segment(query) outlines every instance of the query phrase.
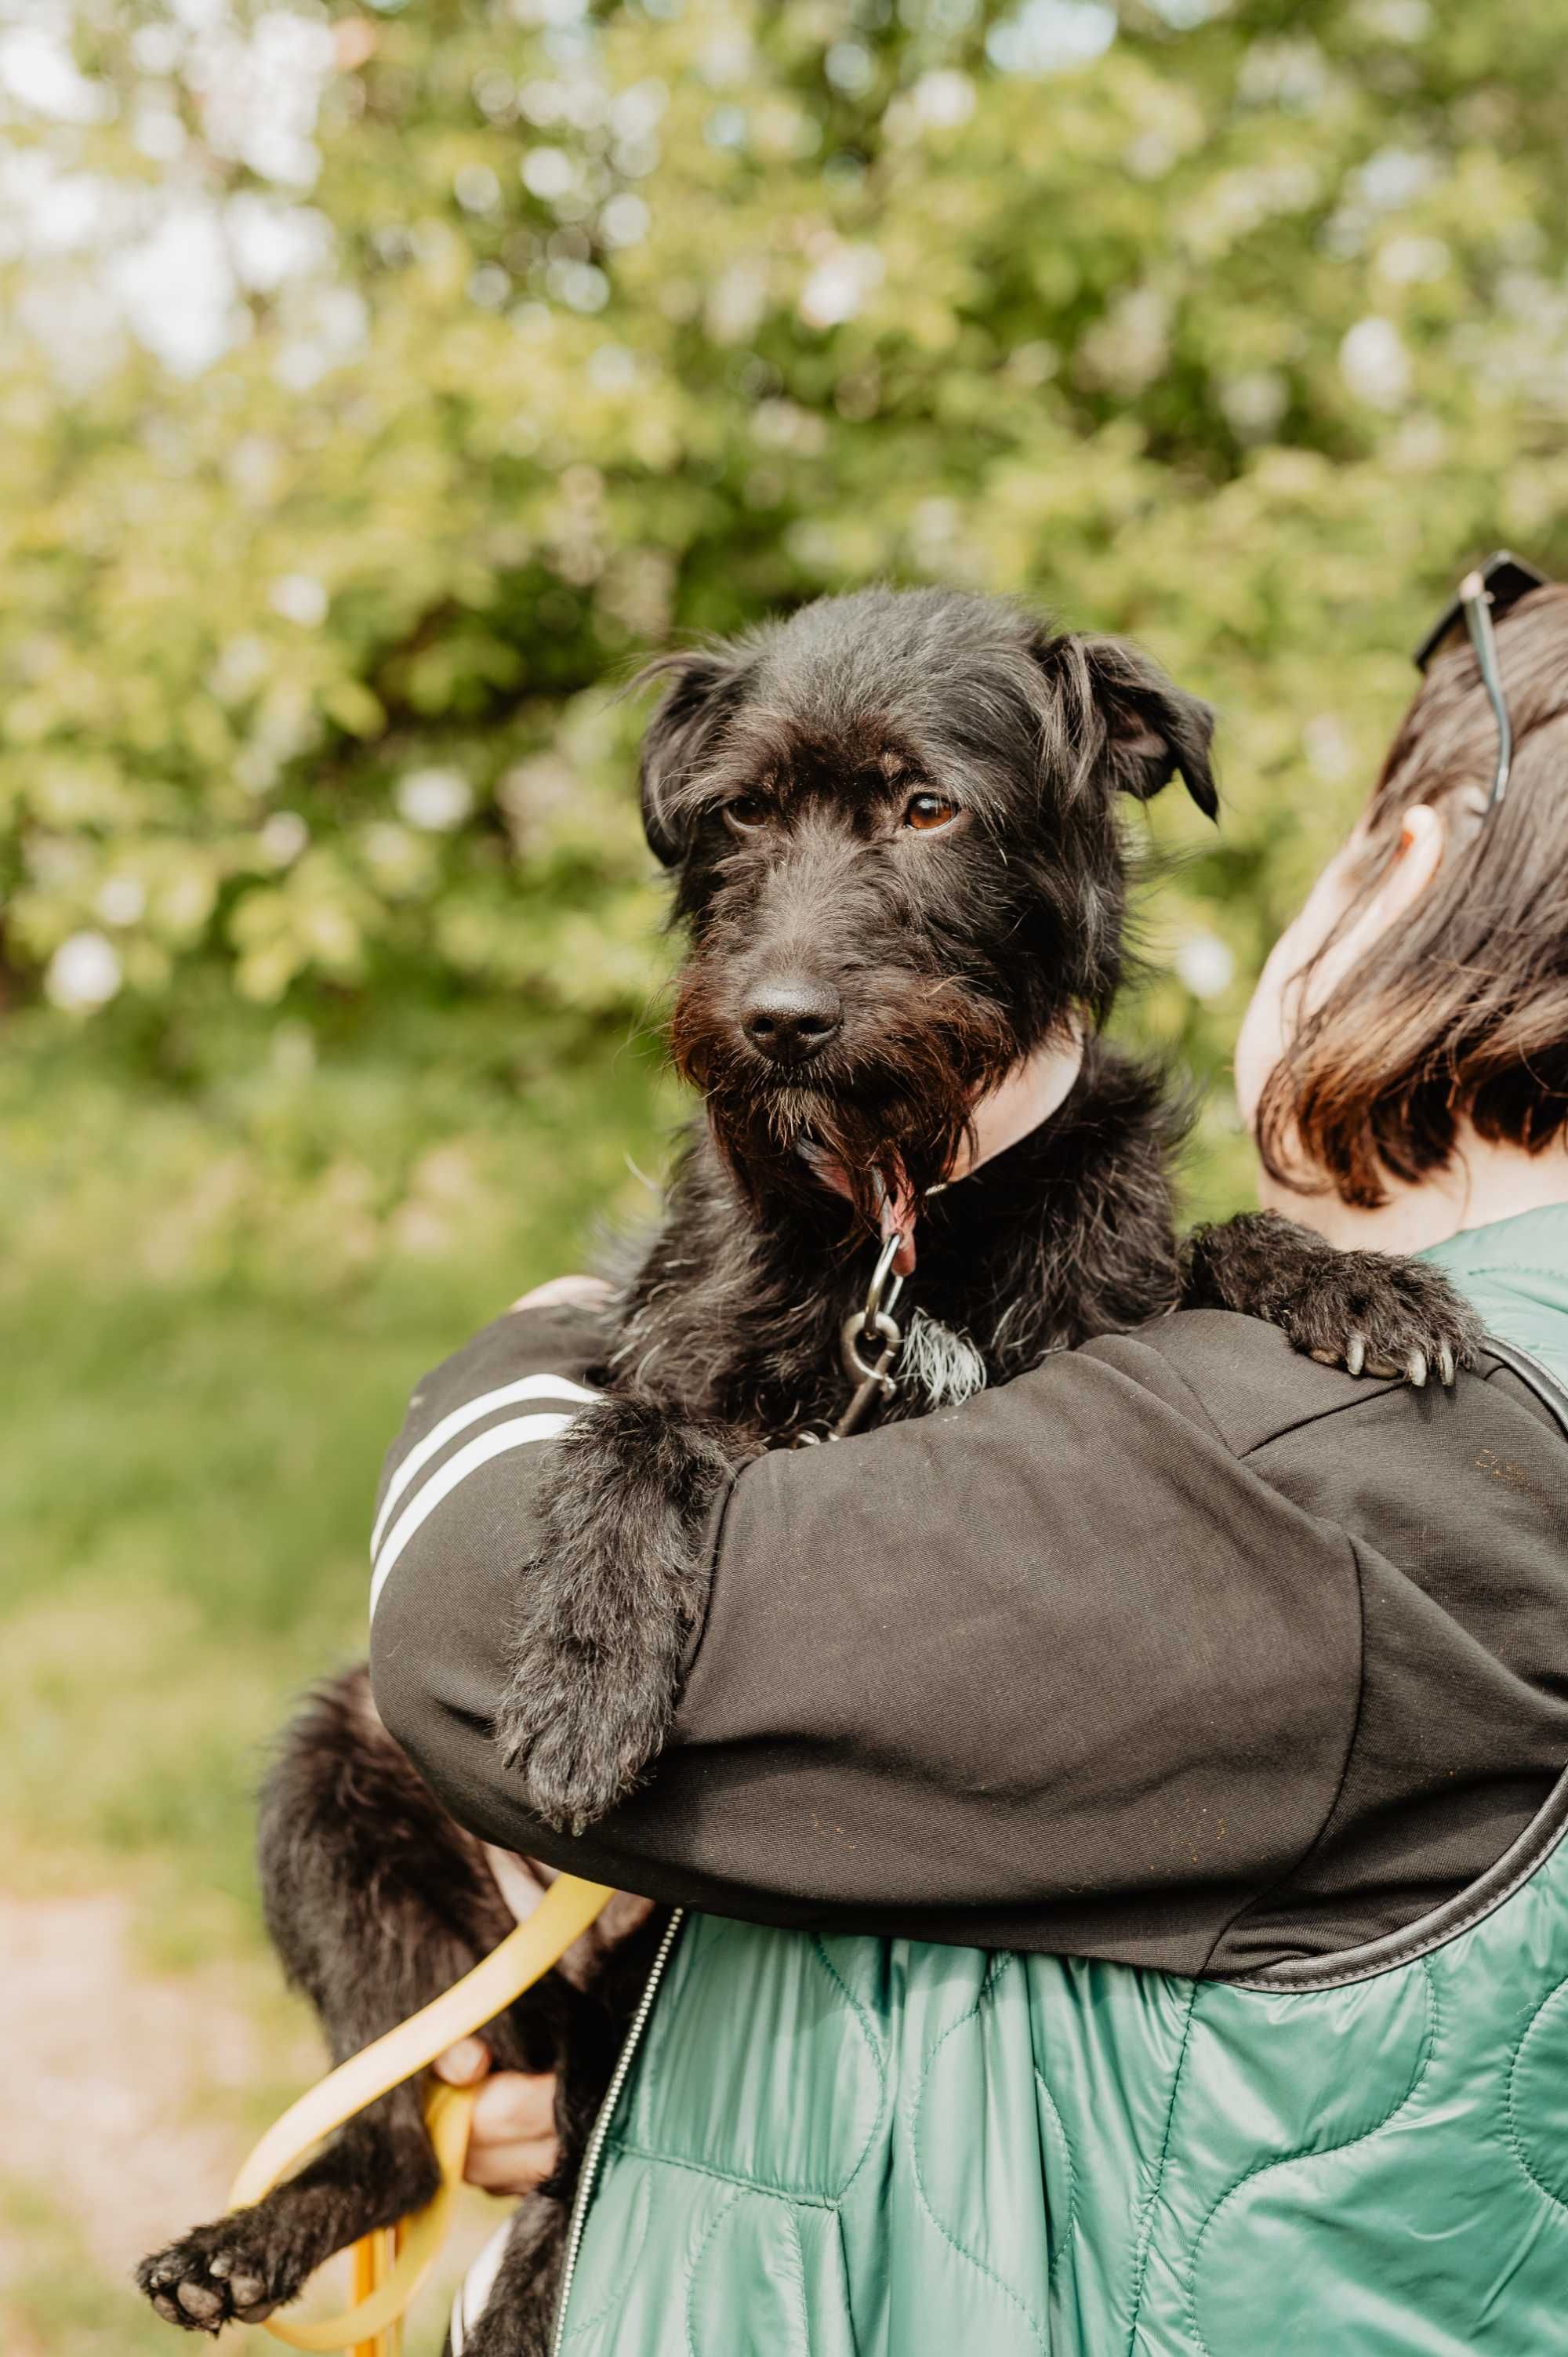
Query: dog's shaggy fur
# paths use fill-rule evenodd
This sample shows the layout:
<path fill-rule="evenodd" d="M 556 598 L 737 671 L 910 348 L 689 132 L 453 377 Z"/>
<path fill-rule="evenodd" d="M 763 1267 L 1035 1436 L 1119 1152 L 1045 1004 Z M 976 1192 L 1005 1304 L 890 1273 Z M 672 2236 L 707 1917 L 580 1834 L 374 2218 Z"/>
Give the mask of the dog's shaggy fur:
<path fill-rule="evenodd" d="M 735 644 L 671 658 L 641 764 L 644 820 L 690 942 L 671 1028 L 676 1062 L 706 1098 L 652 1246 L 617 1303 L 604 1353 L 608 1390 L 552 1451 L 538 1555 L 520 1571 L 511 1677 L 495 1738 L 542 1820 L 579 1828 L 616 1804 L 650 1765 L 669 1727 L 703 1590 L 703 1534 L 724 1487 L 757 1451 L 843 1407 L 839 1328 L 864 1292 L 874 1229 L 874 1173 L 919 1198 L 918 1313 L 897 1414 L 1033 1368 L 1048 1353 L 1194 1300 L 1273 1316 L 1300 1347 L 1336 1356 L 1359 1330 L 1373 1361 L 1470 1351 L 1475 1327 L 1440 1276 L 1372 1255 L 1340 1255 L 1282 1220 L 1248 1218 L 1176 1249 L 1168 1173 L 1178 1125 L 1158 1073 L 1105 1045 L 1098 1031 L 1123 974 L 1126 873 L 1119 812 L 1181 775 L 1200 808 L 1214 813 L 1210 713 L 1125 643 L 1054 631 L 1006 605 L 945 592 L 870 592 L 811 607 Z M 428 1999 L 492 1945 L 510 1922 L 478 1846 L 445 1817 L 376 1721 L 360 1672 L 321 1695 L 290 1732 L 263 1811 L 262 1867 L 274 1939 L 342 2057 Z M 433 2169 L 413 2093 L 404 2089 L 362 2118 L 292 2184 L 146 2261 L 140 2278 L 162 2315 L 207 2330 L 288 2298 L 328 2252 L 425 2198 Z M 471 2346 L 477 2357 L 527 2357 L 545 2347 L 564 2201 L 626 2003 L 659 1925 L 649 1921 L 618 1946 L 606 1936 L 492 2027 L 497 2061 L 561 2071 L 564 2169 L 545 2194 L 521 2205 L 506 2266 Z M 1026 1055 L 1085 1029 L 1082 1071 L 1056 1115 L 976 1175 L 933 1194 L 964 1141 L 972 1103 Z M 843 1176 L 849 1198 L 823 1183 L 824 1157 Z"/>

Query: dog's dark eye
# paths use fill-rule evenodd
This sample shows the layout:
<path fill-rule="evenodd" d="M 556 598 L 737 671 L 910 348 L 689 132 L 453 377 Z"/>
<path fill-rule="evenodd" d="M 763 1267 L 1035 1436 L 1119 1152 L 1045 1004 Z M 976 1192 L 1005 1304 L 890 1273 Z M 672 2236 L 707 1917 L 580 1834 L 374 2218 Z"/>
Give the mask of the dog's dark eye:
<path fill-rule="evenodd" d="M 736 797 L 724 805 L 723 815 L 726 823 L 737 834 L 750 833 L 766 823 L 768 813 L 766 806 L 759 796 L 747 794 Z"/>
<path fill-rule="evenodd" d="M 943 797 L 931 793 L 920 793 L 912 797 L 905 811 L 904 823 L 907 827 L 918 832 L 935 832 L 946 827 L 960 814 L 958 805 Z"/>

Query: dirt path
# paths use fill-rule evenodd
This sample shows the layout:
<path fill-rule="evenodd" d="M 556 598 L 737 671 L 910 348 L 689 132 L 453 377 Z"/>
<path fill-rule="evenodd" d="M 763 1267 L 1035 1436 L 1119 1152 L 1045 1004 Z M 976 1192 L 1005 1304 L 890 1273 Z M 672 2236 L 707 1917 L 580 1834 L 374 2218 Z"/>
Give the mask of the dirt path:
<path fill-rule="evenodd" d="M 149 1976 L 130 1961 L 130 1902 L 119 1895 L 23 1900 L 0 1895 L 0 2018 L 7 2023 L 6 2109 L 26 2132 L 5 2160 L 13 2169 L 25 2152 L 29 2179 L 73 2222 L 88 2253 L 109 2277 L 122 2277 L 140 2255 L 183 2226 L 220 2209 L 236 2158 L 232 2121 L 203 2121 L 199 2099 L 214 2090 L 242 2090 L 263 2075 L 263 2061 L 253 2029 L 210 1973 L 165 1979 Z M 0 2280 L 17 2260 L 0 2239 Z"/>
<path fill-rule="evenodd" d="M 8 2132 L 0 2141 L 0 2176 L 17 2178 L 69 2222 L 83 2255 L 111 2287 L 125 2284 L 135 2260 L 188 2226 L 221 2212 L 244 2141 L 229 2098 L 280 2075 L 304 2085 L 320 2068 L 318 2050 L 306 2030 L 295 2053 L 266 2050 L 255 2025 L 225 1989 L 219 1968 L 177 1976 L 152 1975 L 134 1961 L 130 1902 L 120 1894 L 27 1900 L 0 1893 L 0 2020 L 5 2024 L 5 2104 Z M 438 2348 L 445 2311 L 456 2279 L 503 2213 L 481 2196 L 468 2195 L 435 2280 L 421 2299 L 411 2348 Z M 24 2275 L 30 2253 L 0 2221 L 0 2311 L 6 2284 Z M 258 2333 L 235 2336 L 235 2349 L 276 2347 Z"/>

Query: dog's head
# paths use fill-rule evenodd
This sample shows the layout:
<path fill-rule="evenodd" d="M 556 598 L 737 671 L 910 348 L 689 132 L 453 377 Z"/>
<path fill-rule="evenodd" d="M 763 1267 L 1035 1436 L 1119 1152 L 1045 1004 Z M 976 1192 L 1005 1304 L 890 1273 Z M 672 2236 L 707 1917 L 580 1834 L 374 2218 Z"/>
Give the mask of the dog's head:
<path fill-rule="evenodd" d="M 665 658 L 650 671 L 669 684 L 644 739 L 640 783 L 648 840 L 675 878 L 677 912 L 690 936 L 671 1034 L 679 1069 L 704 1092 L 719 1143 L 751 1190 L 804 1180 L 799 1147 L 813 1142 L 865 1190 L 895 1156 L 918 1191 L 950 1167 L 976 1097 L 1084 1009 L 1101 1016 L 1121 976 L 1126 874 L 1117 814 L 1123 793 L 1147 800 L 1179 771 L 1201 809 L 1215 814 L 1210 711 L 1122 640 L 1056 632 L 1007 603 L 943 590 L 875 590 L 819 602 L 735 642 Z"/>

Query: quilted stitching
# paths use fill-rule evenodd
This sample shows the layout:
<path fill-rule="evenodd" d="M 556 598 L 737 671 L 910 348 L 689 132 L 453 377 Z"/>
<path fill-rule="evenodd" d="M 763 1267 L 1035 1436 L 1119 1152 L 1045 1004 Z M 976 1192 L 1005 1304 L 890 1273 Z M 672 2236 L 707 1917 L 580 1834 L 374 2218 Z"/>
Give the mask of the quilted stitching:
<path fill-rule="evenodd" d="M 628 2274 L 635 2268 L 646 2240 L 651 2202 L 650 2182 L 646 2176 L 639 2179 L 633 2195 L 633 2232 L 622 2254 L 622 2273 Z M 562 2336 L 563 2344 L 588 2332 L 597 2326 L 618 2303 L 619 2283 L 612 2279 L 607 2286 L 603 2301 L 586 2315 L 574 2316 Z"/>
<path fill-rule="evenodd" d="M 791 2185 L 777 2183 L 755 2174 L 743 2175 L 693 2158 L 639 2144 L 633 2140 L 612 2137 L 608 2147 L 618 2157 L 703 2178 L 742 2192 L 757 2194 L 803 2209 L 837 2212 L 840 2204 L 836 2196 L 803 2193 Z"/>
<path fill-rule="evenodd" d="M 1141 2214 L 1134 2259 L 1133 2290 L 1126 2356 L 1133 2357 L 1142 2314 L 1155 2210 L 1163 2186 L 1177 2097 L 1182 2080 L 1198 1992 L 1196 1983 L 1187 1999 L 1178 2053 L 1172 2076 L 1161 2143 L 1151 2189 Z"/>
<path fill-rule="evenodd" d="M 1562 2226 L 1568 2222 L 1568 2110 L 1557 2056 L 1568 2013 L 1568 1845 L 1504 1908 L 1430 1956 L 1349 1989 L 1281 1996 L 1037 1958 L 993 1957 L 976 1971 L 957 1953 L 867 1944 L 865 1964 L 838 1940 L 800 1975 L 779 1977 L 778 2018 L 714 2007 L 722 1974 L 692 1991 L 723 2089 L 725 2045 L 766 2034 L 811 2068 L 821 1990 L 830 1991 L 839 2027 L 816 2051 L 837 2061 L 800 2082 L 810 2103 L 831 2106 L 841 2091 L 833 2072 L 864 2046 L 875 2066 L 879 2123 L 854 2158 L 852 2202 L 714 2169 L 702 2156 L 706 2112 L 683 2115 L 672 2083 L 659 2135 L 680 2148 L 645 2157 L 614 2138 L 618 2182 L 596 2250 L 592 2219 L 579 2294 L 599 2311 L 626 2282 L 634 2214 L 626 2162 L 652 2188 L 644 2269 L 653 2269 L 660 2217 L 692 2250 L 666 2249 L 668 2287 L 628 2333 L 613 2311 L 607 2327 L 616 2357 L 735 2357 L 755 2323 L 779 2352 L 917 2357 L 948 2347 L 1101 2357 L 1111 2349 L 1166 2357 L 1257 2357 L 1260 2348 L 1376 2350 L 1486 2346 L 1504 2357 L 1540 2357 L 1561 2309 Z M 1024 2271 L 1000 2208 L 972 2225 L 957 2134 L 972 2068 L 999 2095 L 990 2154 L 1042 2195 L 1047 2133 L 1058 2213 Z M 1400 2217 L 1423 2167 L 1430 2174 L 1433 2272 L 1412 2267 Z M 900 2273 L 889 2326 L 871 2289 L 886 2250 Z M 812 2264 L 822 2234 L 838 2235 L 843 2263 L 824 2276 Z M 718 1926 L 743 1974 L 755 1931 Z M 1335 2116 L 1314 2128 L 1314 2107 L 1326 2094 Z M 1018 2071 L 1034 2098 L 1018 2115 Z"/>
<path fill-rule="evenodd" d="M 1052 2239 L 1056 2245 L 1049 2261 L 1047 2281 L 1053 2286 L 1071 2246 L 1078 2226 L 1078 2173 L 1071 2142 L 1059 2108 L 1037 2061 L 1034 2069 L 1037 2087 L 1060 2143 L 1068 2185 L 1066 2212 L 1059 2222 L 1048 2220 Z"/>
<path fill-rule="evenodd" d="M 973 2272 L 993 2287 L 1023 2318 L 1043 2357 L 1049 2357 L 1049 2335 L 1044 2317 L 1038 2317 L 1023 2296 L 962 2241 L 938 2217 L 919 2164 L 919 2118 L 940 2050 L 967 2023 L 976 2021 L 1005 1974 L 1018 1958 L 993 1955 L 978 1996 L 954 2023 L 950 2021 L 929 2055 L 910 2105 L 910 2126 L 907 2126 L 910 2143 L 910 2164 L 923 2212 L 946 2244 L 973 2268 Z"/>
<path fill-rule="evenodd" d="M 748 2202 L 762 2201 L 767 2211 L 782 2210 L 783 2232 L 772 2238 L 771 2249 L 787 2265 L 792 2298 L 788 2318 L 789 2342 L 781 2343 L 769 2329 L 766 2345 L 770 2357 L 811 2357 L 811 2337 L 804 2252 L 791 2206 L 736 2190 L 719 2205 L 688 2262 L 685 2309 L 686 2357 L 704 2357 L 698 2342 L 695 2309 L 703 2284 L 703 2267 L 722 2265 L 723 2231 Z M 733 2330 L 726 2314 L 722 2342 L 716 2348 L 711 2337 L 707 2341 L 708 2357 L 733 2357 L 737 2345 L 752 2350 L 762 2344 L 764 2319 L 755 2314 L 744 2319 L 741 2331 Z M 771 2289 L 781 2296 L 783 2287 L 778 2277 L 769 2277 Z M 777 2319 L 771 2305 L 766 2321 L 770 2328 Z M 730 2304 L 722 2297 L 717 2304 L 724 2310 Z"/>
<path fill-rule="evenodd" d="M 1423 1959 L 1419 1966 L 1425 1983 L 1426 2005 L 1425 2021 L 1409 2082 L 1384 2113 L 1362 2130 L 1333 2146 L 1305 2146 L 1286 2155 L 1259 2161 L 1227 2188 L 1210 2206 L 1193 2243 L 1187 2276 L 1187 2310 L 1192 2337 L 1206 2357 L 1216 2355 L 1204 2333 L 1198 2317 L 1198 2271 L 1203 2244 L 1222 2210 L 1259 2179 L 1305 2163 L 1342 2156 L 1383 2132 L 1415 2097 L 1435 2057 L 1440 2014 L 1436 1980 L 1429 1964 Z M 1255 2357 L 1254 2345 L 1249 2344 L 1246 2357 Z"/>
<path fill-rule="evenodd" d="M 843 2201 L 875 2144 L 887 2107 L 888 2089 L 886 2060 L 881 2043 L 875 2037 L 865 2010 L 834 1964 L 820 1936 L 811 1941 L 814 1958 L 844 1997 L 872 2060 L 877 2074 L 878 2100 L 876 2115 L 849 2173 L 838 2190 L 837 2201 Z"/>
<path fill-rule="evenodd" d="M 684 2306 L 685 2346 L 686 2357 L 699 2357 L 695 2338 L 695 2319 L 693 2312 L 698 2287 L 700 2266 L 706 2251 L 725 2221 L 746 2194 L 738 2189 L 732 2192 L 716 2208 L 687 2265 L 687 2289 Z"/>
<path fill-rule="evenodd" d="M 1044 2357 L 1049 2357 L 1048 2329 L 1043 2317 L 1037 2316 L 1026 2298 L 976 2252 L 968 2247 L 937 2213 L 920 2164 L 920 2122 L 927 2092 L 939 2057 L 950 2040 L 983 2012 L 1006 1972 L 1017 1963 L 1014 1955 L 1005 1953 L 993 1958 L 974 2003 L 946 2028 L 930 2050 L 910 2104 L 908 2133 L 914 2184 L 926 2218 L 946 2244 L 1019 2312 Z"/>
<path fill-rule="evenodd" d="M 1547 2182 L 1540 2169 L 1532 2161 L 1525 2141 L 1526 2126 L 1521 2126 L 1517 2080 L 1526 2050 L 1550 2014 L 1568 1994 L 1568 1981 L 1564 1981 L 1542 1998 L 1522 2029 L 1510 2056 L 1507 2084 L 1507 2118 L 1510 2148 L 1523 2172 L 1544 2198 L 1568 2216 L 1568 2192 Z M 1560 2148 L 1556 2158 L 1568 2179 L 1568 2152 Z"/>
<path fill-rule="evenodd" d="M 889 2100 L 886 2058 L 862 1996 L 856 1994 L 854 1963 L 842 1970 L 832 1950 L 879 1952 L 879 1943 L 853 1939 L 831 1942 L 698 1916 L 691 1919 L 665 1984 L 613 2137 L 623 2153 L 697 2169 L 727 2181 L 819 2207 L 840 2201 L 879 2139 Z M 803 2022 L 812 2023 L 818 2068 L 833 2090 L 833 2103 L 790 2108 L 785 2101 L 791 2065 L 780 2059 L 797 2053 Z"/>

